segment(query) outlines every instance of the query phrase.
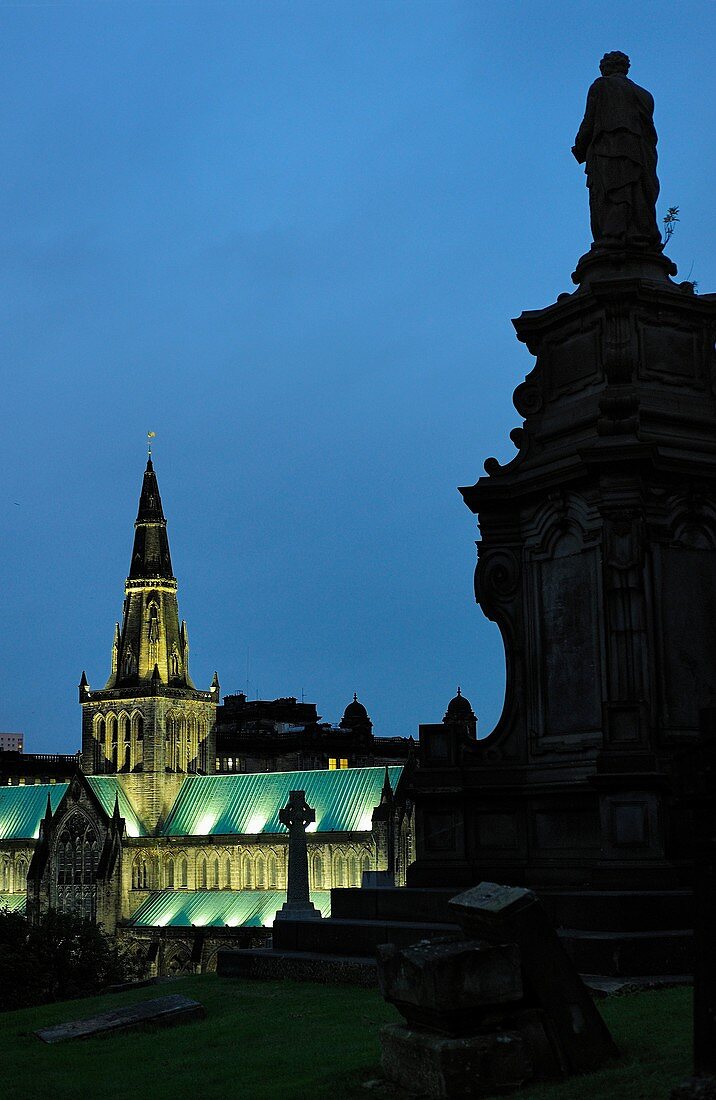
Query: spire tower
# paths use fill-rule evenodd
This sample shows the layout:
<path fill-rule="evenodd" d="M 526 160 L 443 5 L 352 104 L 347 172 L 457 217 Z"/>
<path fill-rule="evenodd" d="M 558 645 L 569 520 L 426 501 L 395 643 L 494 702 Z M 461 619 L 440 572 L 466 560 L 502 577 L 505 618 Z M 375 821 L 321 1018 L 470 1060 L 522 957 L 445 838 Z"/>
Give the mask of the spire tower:
<path fill-rule="evenodd" d="M 173 573 L 166 522 L 151 452 L 144 472 L 134 530 L 134 539 L 128 575 L 126 580 L 122 622 L 115 625 L 109 677 L 102 691 L 92 691 L 84 674 L 80 686 L 80 700 L 83 710 L 83 769 L 87 774 L 120 773 L 130 777 L 137 773 L 152 773 L 161 778 L 164 788 L 169 777 L 214 770 L 215 714 L 220 692 L 216 675 L 208 691 L 197 690 L 189 674 L 189 646 L 187 626 L 179 617 L 176 579 Z"/>

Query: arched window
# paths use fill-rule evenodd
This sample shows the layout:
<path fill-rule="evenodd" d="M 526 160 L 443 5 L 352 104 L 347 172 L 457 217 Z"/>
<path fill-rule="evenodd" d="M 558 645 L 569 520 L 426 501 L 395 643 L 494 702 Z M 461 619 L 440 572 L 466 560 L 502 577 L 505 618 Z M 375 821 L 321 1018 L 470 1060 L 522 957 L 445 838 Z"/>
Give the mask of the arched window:
<path fill-rule="evenodd" d="M 165 768 L 170 771 L 174 769 L 175 726 L 174 716 L 170 714 L 167 716 L 165 724 Z"/>
<path fill-rule="evenodd" d="M 119 738 L 122 742 L 127 743 L 130 741 L 131 734 L 131 730 L 129 717 L 125 714 L 121 714 L 119 720 Z"/>
<path fill-rule="evenodd" d="M 268 889 L 276 889 L 278 884 L 278 869 L 276 855 L 270 852 L 267 862 L 268 882 Z"/>
<path fill-rule="evenodd" d="M 139 857 L 136 857 L 132 867 L 132 889 L 137 890 L 141 889 L 141 861 Z"/>
<path fill-rule="evenodd" d="M 337 887 L 343 887 L 345 883 L 345 861 L 343 857 L 339 855 L 336 855 L 334 863 L 334 885 Z"/>
<path fill-rule="evenodd" d="M 10 861 L 5 858 L 0 865 L 0 891 L 6 893 L 11 892 L 10 881 Z"/>
<path fill-rule="evenodd" d="M 15 892 L 19 893 L 25 891 L 27 886 L 27 878 L 28 864 L 23 858 L 17 861 L 15 868 Z"/>
<path fill-rule="evenodd" d="M 256 874 L 256 889 L 265 889 L 265 862 L 262 855 L 257 855 L 255 866 Z"/>
<path fill-rule="evenodd" d="M 241 884 L 242 888 L 249 889 L 253 889 L 253 870 L 250 858 L 246 853 L 242 856 L 241 865 Z"/>
<path fill-rule="evenodd" d="M 199 864 L 199 889 L 207 889 L 207 881 L 208 877 L 207 872 L 207 861 L 205 857 L 202 857 Z"/>
<path fill-rule="evenodd" d="M 321 855 L 315 854 L 313 861 L 313 872 L 314 888 L 319 890 L 324 888 L 324 876 L 323 861 Z"/>
<path fill-rule="evenodd" d="M 145 859 L 141 864 L 141 883 L 142 889 L 148 889 L 149 885 L 149 874 L 148 865 Z"/>
<path fill-rule="evenodd" d="M 111 714 L 106 719 L 107 740 L 109 748 L 110 759 L 112 770 L 116 772 L 118 765 L 118 733 L 116 716 Z"/>
<path fill-rule="evenodd" d="M 225 860 L 224 888 L 229 889 L 231 888 L 231 859 L 227 856 Z"/>
<path fill-rule="evenodd" d="M 187 771 L 192 773 L 196 772 L 197 756 L 196 723 L 194 716 L 190 716 L 187 721 L 187 733 L 186 737 L 187 755 Z"/>
<path fill-rule="evenodd" d="M 371 871 L 371 861 L 369 856 L 366 852 L 363 857 L 362 862 L 362 871 L 364 874 Z"/>
<path fill-rule="evenodd" d="M 132 729 L 133 735 L 136 741 L 143 741 L 144 733 L 144 725 L 143 716 L 140 712 L 135 712 L 132 717 Z"/>
<path fill-rule="evenodd" d="M 131 746 L 127 743 L 124 747 L 124 754 L 123 771 L 127 772 L 131 771 Z"/>
<path fill-rule="evenodd" d="M 188 887 L 188 862 L 186 858 L 182 858 L 180 866 L 180 885 L 183 889 Z"/>
<path fill-rule="evenodd" d="M 73 812 L 64 822 L 55 844 L 54 853 L 55 884 L 57 893 L 57 907 L 60 912 L 71 912 L 88 919 L 93 919 L 95 910 L 96 870 L 99 857 L 99 839 L 90 821 L 81 812 Z M 28 867 L 23 862 L 22 874 L 26 881 Z"/>
<path fill-rule="evenodd" d="M 212 873 L 212 888 L 218 889 L 220 885 L 220 865 L 218 857 L 215 857 L 213 862 Z"/>
<path fill-rule="evenodd" d="M 197 764 L 198 770 L 206 774 L 208 769 L 206 738 L 206 724 L 203 719 L 199 719 L 197 729 L 198 744 L 197 755 Z"/>
<path fill-rule="evenodd" d="M 95 731 L 95 735 L 100 744 L 104 747 L 106 733 L 105 724 L 105 720 L 103 716 L 99 716 L 96 721 Z"/>
<path fill-rule="evenodd" d="M 358 863 L 355 855 L 351 854 L 348 861 L 349 875 L 349 883 L 352 888 L 358 886 Z"/>
<path fill-rule="evenodd" d="M 169 889 L 174 889 L 175 882 L 174 879 L 174 861 L 170 859 L 166 862 L 165 869 L 165 886 Z"/>

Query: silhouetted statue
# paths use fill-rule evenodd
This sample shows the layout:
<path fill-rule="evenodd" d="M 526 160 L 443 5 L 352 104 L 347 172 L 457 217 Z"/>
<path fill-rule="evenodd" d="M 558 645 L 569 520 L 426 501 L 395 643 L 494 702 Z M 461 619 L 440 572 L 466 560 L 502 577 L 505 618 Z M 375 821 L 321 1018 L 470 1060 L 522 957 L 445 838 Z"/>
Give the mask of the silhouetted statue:
<path fill-rule="evenodd" d="M 655 207 L 660 188 L 656 172 L 657 155 L 656 151 L 657 137 L 653 122 L 654 101 L 650 93 L 627 78 L 630 60 L 625 54 L 617 51 L 605 54 L 600 63 L 601 76 L 590 87 L 583 121 L 579 129 L 572 152 L 579 163 L 584 163 L 590 197 L 591 229 L 595 248 L 623 248 L 660 251 L 662 247 Z"/>

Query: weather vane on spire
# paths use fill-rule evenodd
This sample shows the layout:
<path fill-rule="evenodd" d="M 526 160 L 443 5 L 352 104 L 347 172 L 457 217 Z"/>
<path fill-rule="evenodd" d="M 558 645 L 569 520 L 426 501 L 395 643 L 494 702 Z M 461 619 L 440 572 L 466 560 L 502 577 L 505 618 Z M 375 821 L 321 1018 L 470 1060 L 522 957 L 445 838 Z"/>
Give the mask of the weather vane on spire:
<path fill-rule="evenodd" d="M 156 437 L 156 433 L 152 431 L 147 431 L 147 438 L 148 456 L 151 457 L 152 451 L 152 440 Z"/>

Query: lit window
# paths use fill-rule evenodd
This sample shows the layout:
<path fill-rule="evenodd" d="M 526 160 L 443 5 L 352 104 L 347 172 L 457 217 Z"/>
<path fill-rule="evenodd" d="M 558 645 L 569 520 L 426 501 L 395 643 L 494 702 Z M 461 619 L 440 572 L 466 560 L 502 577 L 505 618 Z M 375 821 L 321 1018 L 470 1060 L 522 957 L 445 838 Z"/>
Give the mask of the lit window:
<path fill-rule="evenodd" d="M 337 770 L 338 762 L 336 758 L 329 758 L 328 765 L 328 770 Z"/>
<path fill-rule="evenodd" d="M 341 758 L 340 761 L 340 769 L 347 769 L 349 765 L 348 764 L 348 759 L 346 758 Z"/>

